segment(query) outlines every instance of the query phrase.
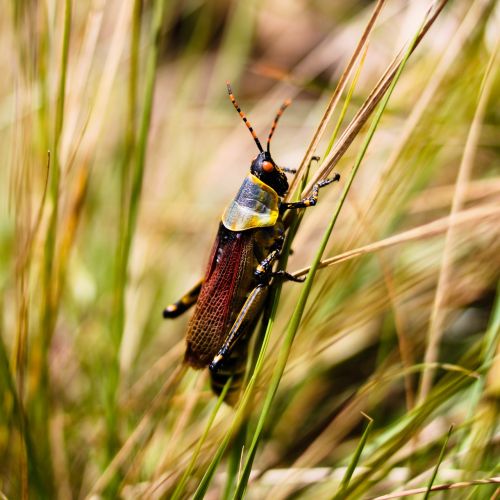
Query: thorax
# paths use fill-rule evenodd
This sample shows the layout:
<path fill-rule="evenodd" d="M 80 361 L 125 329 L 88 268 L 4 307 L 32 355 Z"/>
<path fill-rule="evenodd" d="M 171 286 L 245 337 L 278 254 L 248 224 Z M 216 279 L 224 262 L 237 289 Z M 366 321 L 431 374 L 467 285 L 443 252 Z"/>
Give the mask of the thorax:
<path fill-rule="evenodd" d="M 254 175 L 249 174 L 244 180 L 238 192 L 233 200 L 226 209 L 222 217 L 222 222 L 225 227 L 232 231 L 245 231 L 251 229 L 270 227 L 275 225 L 279 216 L 279 196 L 272 188 L 264 183 Z"/>

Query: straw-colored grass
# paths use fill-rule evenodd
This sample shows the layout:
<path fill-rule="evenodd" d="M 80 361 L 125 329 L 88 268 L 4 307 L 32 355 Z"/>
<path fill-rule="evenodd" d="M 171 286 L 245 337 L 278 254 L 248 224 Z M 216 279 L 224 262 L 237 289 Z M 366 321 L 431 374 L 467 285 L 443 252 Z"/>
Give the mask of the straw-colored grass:
<path fill-rule="evenodd" d="M 50 0 L 46 2 L 9 2 L 0 18 L 0 59 L 4 73 L 0 85 L 0 143 L 5 159 L 0 175 L 0 488 L 1 498 L 316 498 L 499 498 L 500 293 L 500 192 L 498 136 L 499 61 L 498 4 L 495 0 L 402 2 L 387 0 L 368 2 L 171 2 Z M 303 284 L 285 283 L 272 289 L 256 333 L 244 392 L 234 409 L 210 393 L 207 371 L 196 372 L 181 365 L 188 314 L 174 321 L 162 321 L 161 310 L 191 287 L 203 273 L 220 215 L 246 174 L 257 148 L 226 96 L 225 81 L 230 80 L 240 105 L 261 137 L 285 97 L 293 98 L 273 137 L 273 155 L 280 165 L 299 169 L 289 193 L 290 200 L 309 193 L 314 183 L 340 172 L 342 181 L 321 189 L 318 205 L 288 219 L 289 236 L 279 265 L 307 280 Z"/>

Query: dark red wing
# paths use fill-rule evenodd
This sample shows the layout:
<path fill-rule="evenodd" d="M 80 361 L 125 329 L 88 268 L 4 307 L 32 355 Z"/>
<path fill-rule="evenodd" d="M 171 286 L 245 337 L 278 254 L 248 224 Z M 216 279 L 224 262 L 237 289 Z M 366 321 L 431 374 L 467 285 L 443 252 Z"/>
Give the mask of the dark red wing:
<path fill-rule="evenodd" d="M 185 361 L 192 366 L 202 368 L 209 364 L 221 346 L 235 316 L 239 311 L 251 286 L 253 273 L 252 265 L 253 259 L 253 246 L 252 231 L 236 232 L 229 231 L 221 225 L 210 257 L 204 282 L 193 315 L 188 326 Z"/>

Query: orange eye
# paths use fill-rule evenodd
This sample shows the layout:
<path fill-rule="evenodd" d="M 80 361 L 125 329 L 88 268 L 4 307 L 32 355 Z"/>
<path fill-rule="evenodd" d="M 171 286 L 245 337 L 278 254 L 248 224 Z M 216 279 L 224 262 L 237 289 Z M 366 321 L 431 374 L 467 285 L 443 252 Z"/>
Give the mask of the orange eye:
<path fill-rule="evenodd" d="M 272 163 L 268 161 L 265 161 L 262 163 L 262 167 L 265 172 L 269 172 L 268 173 L 273 171 L 274 167 Z"/>

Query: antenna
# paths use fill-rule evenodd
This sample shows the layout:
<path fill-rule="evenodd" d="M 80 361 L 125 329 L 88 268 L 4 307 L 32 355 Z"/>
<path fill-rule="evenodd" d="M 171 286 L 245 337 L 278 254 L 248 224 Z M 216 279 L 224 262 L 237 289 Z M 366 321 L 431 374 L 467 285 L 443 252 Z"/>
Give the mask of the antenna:
<path fill-rule="evenodd" d="M 264 151 L 258 138 L 250 123 L 241 109 L 237 103 L 234 96 L 229 82 L 227 82 L 227 88 L 230 99 L 235 108 L 240 115 L 252 135 L 257 146 L 260 152 L 264 152 Z"/>
<path fill-rule="evenodd" d="M 291 103 L 291 102 L 290 98 L 284 101 L 277 113 L 273 122 L 268 136 L 267 143 L 267 151 L 270 155 L 270 143 L 278 122 L 284 111 Z"/>

